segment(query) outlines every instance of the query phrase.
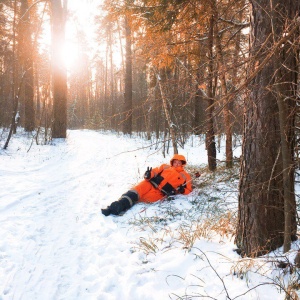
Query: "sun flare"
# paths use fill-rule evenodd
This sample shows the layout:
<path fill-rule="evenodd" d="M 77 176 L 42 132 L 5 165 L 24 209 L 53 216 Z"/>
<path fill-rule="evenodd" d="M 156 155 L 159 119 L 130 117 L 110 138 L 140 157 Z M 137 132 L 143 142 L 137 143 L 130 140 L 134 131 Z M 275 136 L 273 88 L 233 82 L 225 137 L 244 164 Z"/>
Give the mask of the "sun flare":
<path fill-rule="evenodd" d="M 78 53 L 77 48 L 78 50 L 78 45 L 75 43 L 70 41 L 66 41 L 61 50 L 61 59 L 63 63 L 68 70 L 74 68 L 75 65 L 78 58 Z"/>

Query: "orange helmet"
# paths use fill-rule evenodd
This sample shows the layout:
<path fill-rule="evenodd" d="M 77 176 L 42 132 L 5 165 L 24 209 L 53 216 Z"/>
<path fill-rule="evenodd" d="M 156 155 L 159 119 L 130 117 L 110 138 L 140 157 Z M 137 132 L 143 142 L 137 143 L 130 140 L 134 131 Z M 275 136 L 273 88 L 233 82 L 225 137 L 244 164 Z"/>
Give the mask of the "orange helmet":
<path fill-rule="evenodd" d="M 175 154 L 171 160 L 170 161 L 171 167 L 173 164 L 173 160 L 180 160 L 184 166 L 186 164 L 186 160 L 184 156 L 179 154 Z"/>

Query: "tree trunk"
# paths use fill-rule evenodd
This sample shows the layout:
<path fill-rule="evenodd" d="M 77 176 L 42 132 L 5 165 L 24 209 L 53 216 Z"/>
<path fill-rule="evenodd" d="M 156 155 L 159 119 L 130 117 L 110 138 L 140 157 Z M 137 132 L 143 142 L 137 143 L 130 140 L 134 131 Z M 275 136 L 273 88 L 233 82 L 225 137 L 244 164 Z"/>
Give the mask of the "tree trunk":
<path fill-rule="evenodd" d="M 51 0 L 52 24 L 52 70 L 53 92 L 53 119 L 52 138 L 66 138 L 67 122 L 67 76 L 66 69 L 62 60 L 61 53 L 65 38 L 65 17 L 64 10 L 66 9 L 65 5 L 63 8 L 60 0 Z"/>
<path fill-rule="evenodd" d="M 276 68 L 275 83 L 275 89 L 279 114 L 280 135 L 281 141 L 281 150 L 283 185 L 284 207 L 284 219 L 285 223 L 284 236 L 284 252 L 290 251 L 291 246 L 291 242 L 296 232 L 296 207 L 294 191 L 294 134 L 296 111 L 297 87 L 297 61 L 296 56 L 299 55 L 297 49 L 292 50 L 289 43 L 285 43 L 275 53 L 274 59 Z M 280 15 L 286 15 L 286 13 L 282 7 L 279 11 L 274 12 L 274 17 L 275 21 L 273 22 L 276 27 L 282 27 L 282 31 L 286 31 L 286 27 L 281 24 L 277 24 L 274 22 L 280 20 Z M 275 38 L 279 40 L 282 36 L 280 32 Z M 296 36 L 293 35 L 289 40 L 296 40 Z M 286 17 L 293 18 L 294 16 L 289 15 Z"/>
<path fill-rule="evenodd" d="M 208 47 L 205 47 L 199 43 L 199 58 L 197 76 L 196 89 L 196 93 L 194 99 L 194 116 L 195 114 L 193 121 L 193 133 L 197 135 L 199 135 L 203 134 L 205 130 L 203 125 L 205 120 L 205 111 L 204 113 L 205 107 L 205 101 L 203 100 L 207 100 L 203 97 L 203 92 L 202 88 L 204 88 L 206 80 L 204 78 L 203 74 L 207 74 L 206 73 L 207 66 L 203 63 L 207 55 Z"/>
<path fill-rule="evenodd" d="M 39 83 L 39 76 L 37 64 L 34 64 L 34 78 L 35 82 L 34 87 L 35 85 L 36 104 L 36 107 L 35 114 L 38 121 L 40 119 L 41 111 L 41 99 Z"/>
<path fill-rule="evenodd" d="M 283 184 L 284 206 L 284 211 L 285 215 L 284 220 L 285 220 L 284 241 L 284 252 L 289 251 L 291 247 L 292 225 L 293 213 L 295 216 L 294 207 L 293 205 L 295 201 L 293 191 L 294 193 L 293 182 L 291 179 L 291 175 L 293 176 L 294 171 L 292 158 L 290 154 L 291 146 L 290 148 L 289 129 L 290 131 L 288 112 L 288 108 L 282 96 L 279 88 L 278 87 L 277 104 L 278 102 L 280 131 L 281 143 L 282 164 L 283 170 Z"/>
<path fill-rule="evenodd" d="M 110 27 L 109 34 L 108 32 L 109 36 L 108 42 L 109 46 L 109 50 L 110 70 L 110 93 L 111 113 L 111 117 L 110 124 L 111 128 L 115 130 L 116 128 L 116 106 L 114 86 L 114 74 L 113 55 L 112 42 L 113 44 L 112 36 L 112 32 Z"/>
<path fill-rule="evenodd" d="M 206 143 L 208 159 L 208 166 L 210 171 L 215 171 L 217 166 L 216 159 L 216 145 L 215 140 L 214 121 L 213 117 L 214 111 L 214 106 L 213 83 L 213 73 L 214 69 L 213 56 L 213 28 L 214 20 L 211 16 L 210 22 L 208 42 L 208 54 L 209 58 L 208 67 L 208 73 L 207 102 L 207 122 Z"/>
<path fill-rule="evenodd" d="M 19 49 L 24 70 L 25 74 L 24 79 L 24 86 L 25 108 L 25 131 L 30 132 L 35 129 L 35 121 L 34 98 L 34 87 L 33 64 L 33 48 L 31 36 L 31 31 L 30 14 L 28 10 L 28 0 L 22 0 L 20 14 L 22 18 L 20 21 L 20 35 L 19 37 L 20 41 L 19 45 L 20 49 Z"/>
<path fill-rule="evenodd" d="M 277 49 L 272 49 L 273 41 L 284 36 L 285 29 L 284 24 L 292 18 L 287 12 L 297 13 L 296 1 L 285 2 L 273 1 L 273 8 L 268 0 L 252 1 L 252 16 L 251 23 L 252 31 L 251 42 L 252 72 L 256 72 L 250 86 L 250 93 L 249 98 L 245 100 L 245 110 L 243 152 L 241 164 L 241 176 L 239 190 L 239 210 L 236 242 L 242 253 L 248 256 L 259 256 L 277 248 L 283 244 L 286 225 L 288 229 L 289 239 L 296 231 L 294 184 L 293 163 L 293 127 L 294 119 L 296 71 L 295 59 L 292 58 L 293 52 L 289 43 L 279 43 L 278 48 L 281 57 L 280 68 L 286 75 L 278 76 L 278 56 L 272 55 L 267 63 L 262 64 L 263 59 L 271 52 Z M 285 198 L 288 194 L 288 206 L 289 220 L 285 218 Z M 282 99 L 286 99 L 285 107 L 279 109 L 278 104 L 283 105 Z M 284 126 L 285 135 L 280 134 Z M 283 163 L 283 158 L 287 155 L 287 161 Z M 260 55 L 256 55 L 259 51 Z"/>
<path fill-rule="evenodd" d="M 216 43 L 215 42 L 216 47 L 216 51 L 218 63 L 219 76 L 221 84 L 223 104 L 223 110 L 225 130 L 226 142 L 226 167 L 230 169 L 233 165 L 232 139 L 232 128 L 231 113 L 229 107 L 228 99 L 227 95 L 228 95 L 227 85 L 225 71 L 226 70 L 224 60 L 221 42 L 218 25 L 218 11 L 215 0 L 211 0 L 212 6 L 215 30 L 216 31 L 214 35 Z"/>
<path fill-rule="evenodd" d="M 16 133 L 16 128 L 15 119 L 17 114 L 19 102 L 19 93 L 21 89 L 21 85 L 20 83 L 18 95 L 16 95 L 17 70 L 16 55 L 16 27 L 17 7 L 17 0 L 15 0 L 14 3 L 14 7 L 13 28 L 13 48 L 12 55 L 13 61 L 12 72 L 11 93 L 11 97 L 13 105 L 12 106 L 12 115 L 11 119 L 10 130 L 7 139 L 3 148 L 3 149 L 7 149 L 10 140 L 13 133 Z"/>
<path fill-rule="evenodd" d="M 197 90 L 194 99 L 194 114 L 195 116 L 193 122 L 193 132 L 195 135 L 199 135 L 203 134 L 203 118 L 204 120 L 203 111 L 204 111 L 203 106 L 204 101 L 203 92 L 200 87 L 197 86 L 196 88 Z"/>
<path fill-rule="evenodd" d="M 161 78 L 158 78 L 158 83 L 160 90 L 162 100 L 164 111 L 166 118 L 167 126 L 168 126 L 172 142 L 174 154 L 178 154 L 178 150 L 176 138 L 175 125 L 172 121 L 167 103 L 167 100 L 164 91 L 164 89 L 161 82 Z"/>
<path fill-rule="evenodd" d="M 126 15 L 125 17 L 125 24 L 126 46 L 126 52 L 125 73 L 125 83 L 124 104 L 124 115 L 123 132 L 126 134 L 132 134 L 132 81 L 132 53 L 131 46 L 132 48 L 131 37 L 131 28 Z"/>

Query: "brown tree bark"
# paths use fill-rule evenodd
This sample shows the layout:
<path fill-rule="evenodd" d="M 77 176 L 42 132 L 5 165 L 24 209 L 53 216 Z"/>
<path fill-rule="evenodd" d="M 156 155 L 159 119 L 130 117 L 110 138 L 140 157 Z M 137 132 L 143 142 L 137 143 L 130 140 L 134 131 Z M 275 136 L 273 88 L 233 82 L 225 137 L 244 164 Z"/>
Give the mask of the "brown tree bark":
<path fill-rule="evenodd" d="M 28 0 L 21 0 L 21 6 L 20 13 L 21 17 L 19 25 L 20 26 L 19 37 L 19 52 L 21 60 L 23 67 L 23 71 L 25 72 L 24 79 L 24 83 L 25 121 L 25 126 L 24 124 L 25 131 L 30 132 L 35 129 L 35 120 L 34 97 L 34 86 L 33 63 L 33 45 L 31 37 L 31 32 L 30 13 L 28 9 Z"/>
<path fill-rule="evenodd" d="M 20 92 L 21 88 L 21 84 L 20 84 L 18 93 L 16 93 L 17 87 L 17 73 L 16 52 L 16 29 L 17 7 L 17 0 L 15 0 L 13 5 L 14 9 L 13 26 L 13 36 L 12 55 L 13 61 L 12 72 L 11 93 L 11 99 L 13 104 L 12 107 L 12 114 L 11 119 L 10 130 L 6 141 L 4 147 L 3 145 L 3 149 L 7 149 L 8 145 L 13 133 L 16 133 L 16 127 L 15 120 L 17 113 L 18 109 Z"/>
<path fill-rule="evenodd" d="M 132 134 L 132 114 L 133 110 L 132 103 L 133 103 L 132 98 L 132 51 L 131 46 L 132 48 L 131 33 L 131 28 L 127 16 L 125 16 L 125 24 L 126 46 L 126 51 L 125 74 L 125 81 L 124 104 L 124 115 L 123 132 L 126 134 Z"/>
<path fill-rule="evenodd" d="M 203 134 L 204 130 L 203 129 L 204 114 L 203 103 L 205 103 L 205 97 L 203 96 L 203 92 L 201 88 L 197 86 L 196 89 L 197 89 L 196 92 L 194 99 L 194 114 L 195 116 L 193 122 L 193 131 L 195 135 L 199 135 Z"/>
<path fill-rule="evenodd" d="M 251 64 L 251 70 L 255 75 L 250 85 L 250 93 L 249 98 L 245 100 L 245 109 L 243 151 L 241 166 L 241 176 L 239 190 L 239 210 L 236 242 L 242 253 L 248 256 L 258 256 L 266 253 L 282 245 L 284 241 L 285 226 L 288 226 L 289 239 L 296 231 L 294 184 L 293 163 L 293 141 L 294 135 L 293 131 L 295 100 L 296 72 L 295 55 L 290 44 L 291 38 L 288 43 L 276 43 L 276 40 L 282 39 L 288 30 L 286 26 L 297 12 L 299 8 L 299 1 L 282 2 L 278 0 L 274 1 L 272 8 L 268 0 L 259 1 L 251 1 L 252 9 L 251 27 L 252 31 L 251 40 L 251 56 L 253 60 Z M 285 198 L 288 192 L 289 198 L 288 212 L 291 214 L 288 222 L 285 218 Z M 279 96 L 285 99 L 284 113 L 277 105 L 282 104 Z M 283 158 L 288 152 L 287 163 L 283 163 Z M 285 137 L 281 132 L 284 126 Z M 277 49 L 281 55 L 275 55 Z M 279 112 L 283 121 L 279 121 Z M 269 60 L 265 61 L 266 56 L 269 56 Z M 288 177 L 283 176 L 287 171 Z M 282 146 L 288 148 L 283 151 Z M 283 72 L 282 76 L 277 72 Z"/>
<path fill-rule="evenodd" d="M 170 134 L 173 147 L 174 154 L 178 154 L 178 150 L 176 138 L 175 124 L 172 121 L 171 117 L 167 103 L 167 99 L 165 94 L 164 92 L 164 88 L 161 81 L 161 80 L 160 76 L 158 79 L 158 83 L 160 90 L 163 106 L 164 111 L 166 118 L 167 125 L 169 129 Z"/>
<path fill-rule="evenodd" d="M 224 58 L 219 31 L 218 22 L 219 17 L 218 16 L 218 10 L 216 0 L 211 0 L 213 15 L 215 31 L 214 37 L 215 39 L 216 54 L 218 63 L 219 78 L 221 83 L 223 108 L 224 124 L 225 128 L 226 144 L 225 149 L 226 147 L 226 167 L 230 169 L 233 165 L 232 137 L 232 128 L 231 113 L 229 107 L 229 102 L 227 96 L 228 94 L 227 81 L 225 72 L 226 68 Z"/>
<path fill-rule="evenodd" d="M 207 98 L 207 122 L 206 143 L 208 159 L 208 166 L 210 171 L 215 171 L 217 166 L 216 159 L 216 147 L 215 138 L 214 121 L 213 117 L 214 113 L 214 106 L 213 83 L 213 76 L 214 71 L 213 54 L 213 46 L 214 20 L 211 16 L 210 21 L 208 40 L 208 55 L 209 59 L 208 66 L 208 75 Z"/>
<path fill-rule="evenodd" d="M 66 1 L 64 1 L 64 6 L 63 8 L 60 0 L 51 0 L 52 26 L 52 71 L 53 93 L 53 117 L 52 138 L 66 138 L 67 124 L 67 76 L 66 69 L 64 65 L 61 57 L 62 45 L 64 44 L 65 36 L 65 17 Z"/>

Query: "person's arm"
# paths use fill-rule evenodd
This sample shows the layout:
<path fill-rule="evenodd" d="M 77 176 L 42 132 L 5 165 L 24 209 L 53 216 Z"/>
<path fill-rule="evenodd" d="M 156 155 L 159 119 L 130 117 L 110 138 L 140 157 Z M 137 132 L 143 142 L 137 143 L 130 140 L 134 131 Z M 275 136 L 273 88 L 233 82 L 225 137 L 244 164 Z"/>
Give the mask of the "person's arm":
<path fill-rule="evenodd" d="M 158 175 L 161 171 L 163 171 L 165 164 L 164 164 L 159 167 L 154 168 L 152 169 L 151 167 L 151 169 L 148 167 L 145 173 L 144 178 L 144 179 L 149 180 L 154 177 Z M 146 174 L 149 170 L 150 172 L 150 178 L 148 175 L 146 179 Z"/>

